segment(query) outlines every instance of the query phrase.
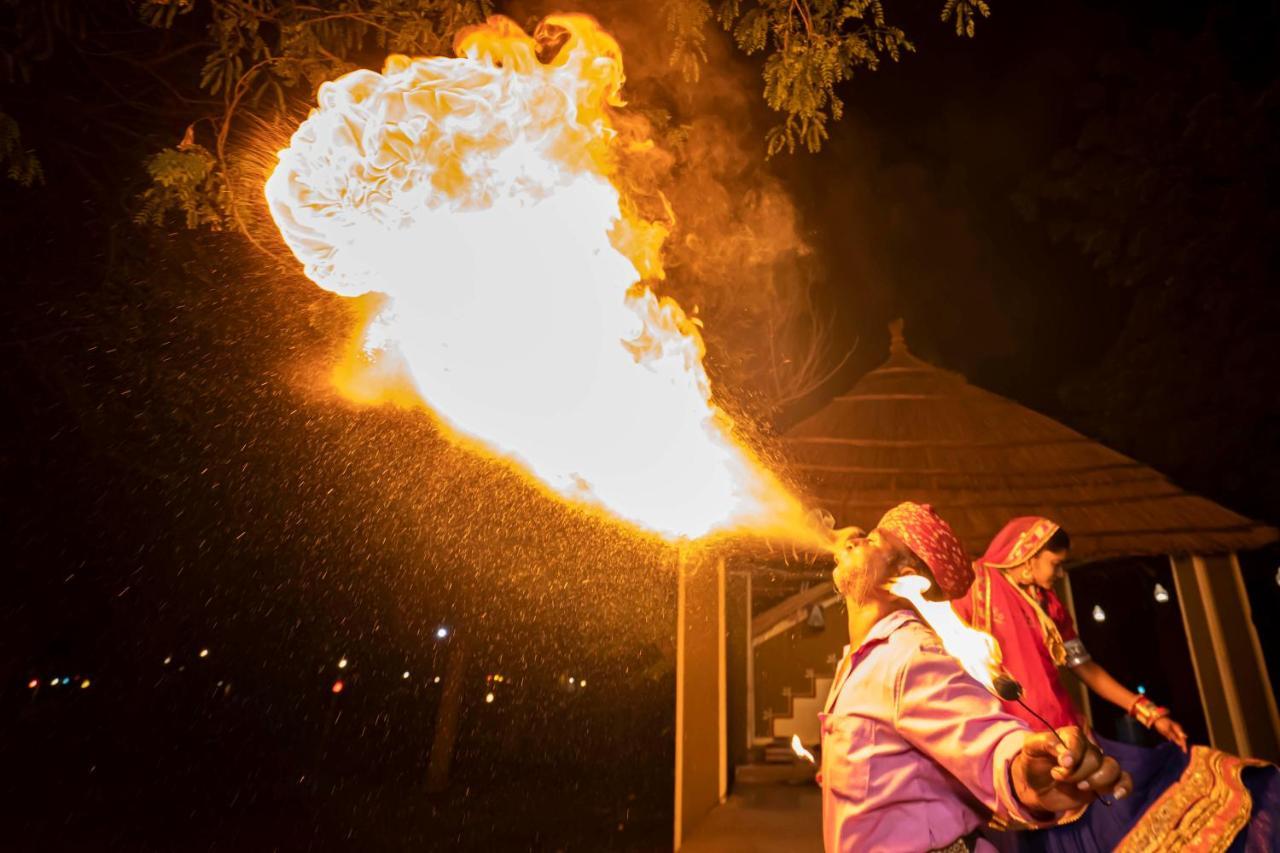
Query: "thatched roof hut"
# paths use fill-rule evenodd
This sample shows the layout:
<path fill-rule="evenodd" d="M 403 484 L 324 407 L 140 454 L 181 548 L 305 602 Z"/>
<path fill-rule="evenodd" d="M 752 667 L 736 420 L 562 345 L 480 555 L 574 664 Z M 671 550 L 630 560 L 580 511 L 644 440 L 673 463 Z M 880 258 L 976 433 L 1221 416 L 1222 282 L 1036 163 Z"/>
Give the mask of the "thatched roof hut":
<path fill-rule="evenodd" d="M 1090 560 L 1116 556 L 1224 553 L 1257 548 L 1277 540 L 1277 531 L 1177 487 L 1160 473 L 1023 406 L 969 384 L 962 375 L 937 368 L 909 353 L 899 323 L 894 324 L 890 358 L 814 415 L 789 430 L 785 442 L 798 470 L 806 475 L 814 496 L 842 524 L 870 528 L 884 511 L 903 499 L 932 503 L 952 525 L 975 557 L 1009 518 L 1033 513 L 1055 519 L 1071 533 L 1074 560 Z"/>
<path fill-rule="evenodd" d="M 1241 755 L 1280 760 L 1280 716 L 1235 551 L 1258 548 L 1280 538 L 1277 531 L 1176 487 L 1165 476 L 1038 413 L 969 384 L 962 376 L 930 365 L 909 352 L 897 323 L 888 360 L 816 414 L 790 429 L 784 439 L 795 469 L 807 476 L 811 496 L 843 525 L 873 526 L 886 509 L 905 499 L 934 504 L 976 556 L 1010 517 L 1037 513 L 1055 519 L 1071 532 L 1074 564 L 1115 557 L 1167 555 L 1211 745 Z M 678 580 L 675 845 L 726 797 L 730 744 L 738 770 L 759 770 L 748 763 L 753 748 L 793 733 L 805 744 L 817 742 L 818 716 L 839 646 L 848 639 L 837 613 L 822 616 L 829 631 L 790 630 L 803 622 L 813 627 L 813 609 L 840 606 L 825 569 L 787 570 L 787 581 L 810 584 L 781 602 L 771 581 L 777 565 L 748 559 L 729 572 L 723 553 L 713 567 L 681 559 Z M 1072 608 L 1070 571 L 1062 588 Z"/>

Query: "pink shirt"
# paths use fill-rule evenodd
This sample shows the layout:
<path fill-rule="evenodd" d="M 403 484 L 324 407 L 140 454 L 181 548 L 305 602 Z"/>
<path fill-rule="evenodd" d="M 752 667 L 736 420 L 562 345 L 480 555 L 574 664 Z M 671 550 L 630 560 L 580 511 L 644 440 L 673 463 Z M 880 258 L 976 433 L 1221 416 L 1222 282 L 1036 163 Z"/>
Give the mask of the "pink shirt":
<path fill-rule="evenodd" d="M 821 719 L 824 844 L 828 851 L 918 852 L 946 846 L 984 824 L 991 813 L 1039 826 L 1042 822 L 1015 798 L 1008 767 L 1020 750 L 1029 728 L 1001 710 L 999 701 L 963 671 L 960 665 L 944 652 L 937 637 L 912 610 L 899 610 L 878 621 L 859 648 L 845 655 L 839 667 Z M 994 850 L 990 844 L 979 840 L 978 850 Z"/>

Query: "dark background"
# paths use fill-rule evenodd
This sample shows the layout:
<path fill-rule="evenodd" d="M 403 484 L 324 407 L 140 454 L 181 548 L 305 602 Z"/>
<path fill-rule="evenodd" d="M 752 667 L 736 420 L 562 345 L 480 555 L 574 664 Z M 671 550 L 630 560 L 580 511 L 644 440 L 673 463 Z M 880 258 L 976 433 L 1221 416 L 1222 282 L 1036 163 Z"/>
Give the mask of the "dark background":
<path fill-rule="evenodd" d="M 28 189 L 0 183 L 5 310 L 0 438 L 7 570 L 0 602 L 0 758 L 6 845 L 18 849 L 659 849 L 669 839 L 672 695 L 669 642 L 674 606 L 670 551 L 550 502 L 510 472 L 450 447 L 422 414 L 347 406 L 318 380 L 349 318 L 294 271 L 266 262 L 238 236 L 136 227 L 130 221 L 146 155 L 180 137 L 190 107 L 127 61 L 81 53 L 61 44 L 31 83 L 5 83 L 0 98 L 44 161 L 46 184 Z M 974 40 L 957 40 L 928 4 L 902 18 L 919 51 L 847 87 L 847 114 L 821 155 L 777 158 L 767 168 L 790 190 L 822 270 L 818 295 L 854 358 L 828 385 L 776 419 L 782 428 L 884 358 L 887 320 L 903 315 L 913 351 L 1155 466 L 1183 486 L 1261 520 L 1280 522 L 1276 471 L 1275 104 L 1275 4 L 998 3 Z M 1081 574 L 1080 603 L 1147 615 L 1082 629 L 1095 656 L 1126 682 L 1184 702 L 1191 677 L 1164 617 L 1177 606 L 1140 603 L 1148 566 Z M 421 790 L 442 662 L 441 623 L 472 638 L 473 658 L 453 786 L 432 799 Z M 1245 557 L 1255 614 L 1276 613 L 1275 553 Z M 108 37 L 126 54 L 154 35 L 107 15 Z M 492 705 L 483 704 L 485 674 L 508 677 Z M 342 655 L 352 660 L 341 695 L 330 693 Z M 560 687 L 570 672 L 589 673 L 586 691 Z M 759 86 L 745 60 L 742 87 Z"/>

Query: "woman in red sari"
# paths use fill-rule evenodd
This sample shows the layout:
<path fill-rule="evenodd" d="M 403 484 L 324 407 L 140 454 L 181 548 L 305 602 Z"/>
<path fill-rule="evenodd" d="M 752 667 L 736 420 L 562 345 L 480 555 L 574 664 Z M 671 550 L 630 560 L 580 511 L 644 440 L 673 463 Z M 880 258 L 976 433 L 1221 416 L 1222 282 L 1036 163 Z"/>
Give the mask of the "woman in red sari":
<path fill-rule="evenodd" d="M 1171 742 L 1151 750 L 1112 741 L 1092 732 L 1090 736 L 1132 774 L 1135 788 L 1129 797 L 1101 809 L 1096 804 L 1069 822 L 1041 831 L 992 833 L 991 838 L 1001 850 L 1040 853 L 1097 853 L 1101 851 L 1280 851 L 1280 774 L 1266 762 L 1241 758 L 1202 746 L 1188 747 L 1186 735 L 1169 711 L 1118 683 L 1086 650 L 1065 607 L 1051 588 L 1061 578 L 1071 543 L 1065 531 L 1046 517 L 1021 517 L 1007 523 L 975 566 L 975 580 L 966 596 L 952 602 L 958 614 L 970 624 L 991 634 L 1000 645 L 1005 669 L 1022 684 L 1024 703 L 1044 718 L 1043 722 L 1018 703 L 1004 702 L 1005 710 L 1027 722 L 1034 730 L 1085 724 L 1059 678 L 1059 667 L 1069 667 L 1089 688 Z"/>
<path fill-rule="evenodd" d="M 1165 709 L 1120 684 L 1089 655 L 1078 635 L 1076 626 L 1052 587 L 1063 577 L 1063 566 L 1069 555 L 1070 541 L 1066 531 L 1047 518 L 1028 516 L 1013 519 L 1002 529 L 975 567 L 976 578 L 967 596 L 955 602 L 955 609 L 965 621 L 993 635 L 1002 649 L 1005 667 L 1024 686 L 1024 702 L 1055 727 L 1084 724 L 1080 714 L 1068 695 L 1058 675 L 1059 667 L 1068 667 L 1090 689 L 1186 751 L 1188 742 L 1182 728 Z M 1005 702 L 1005 710 L 1039 730 L 1046 726 L 1018 703 Z"/>

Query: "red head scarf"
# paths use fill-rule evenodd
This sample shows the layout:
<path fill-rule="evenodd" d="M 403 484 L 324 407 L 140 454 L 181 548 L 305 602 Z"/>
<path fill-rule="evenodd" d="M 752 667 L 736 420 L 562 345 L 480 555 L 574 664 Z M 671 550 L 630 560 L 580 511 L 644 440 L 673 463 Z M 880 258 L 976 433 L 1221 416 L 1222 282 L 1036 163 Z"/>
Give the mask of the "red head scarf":
<path fill-rule="evenodd" d="M 1025 562 L 1035 555 L 1059 529 L 1058 524 L 1046 518 L 1033 516 L 1026 516 L 1011 519 L 995 537 L 979 562 L 989 568 L 1012 568 Z"/>
<path fill-rule="evenodd" d="M 930 505 L 905 502 L 887 511 L 876 527 L 895 536 L 928 566 L 938 586 L 947 599 L 955 599 L 965 594 L 974 578 L 973 569 L 958 538 L 948 523 L 939 516 Z"/>

